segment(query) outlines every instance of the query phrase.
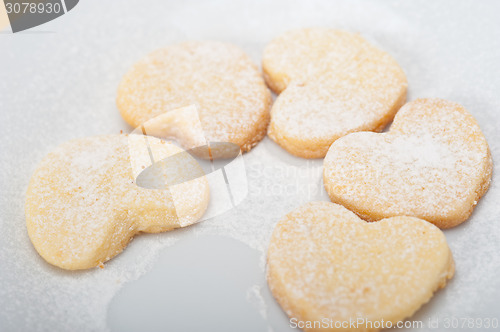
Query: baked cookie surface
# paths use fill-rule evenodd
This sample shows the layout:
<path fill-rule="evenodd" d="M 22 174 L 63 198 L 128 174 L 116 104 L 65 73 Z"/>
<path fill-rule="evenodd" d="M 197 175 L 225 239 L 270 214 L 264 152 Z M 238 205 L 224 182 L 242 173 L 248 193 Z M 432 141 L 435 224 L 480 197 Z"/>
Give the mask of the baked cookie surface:
<path fill-rule="evenodd" d="M 136 127 L 168 111 L 195 104 L 199 111 L 199 117 L 208 142 L 227 142 L 237 144 L 243 152 L 250 150 L 265 136 L 269 119 L 269 109 L 272 101 L 270 93 L 257 67 L 241 49 L 233 45 L 219 42 L 186 42 L 154 51 L 133 65 L 123 78 L 118 88 L 117 105 L 123 118 L 132 126 Z"/>
<path fill-rule="evenodd" d="M 25 209 L 28 234 L 38 253 L 51 264 L 70 270 L 90 268 L 101 264 L 122 251 L 135 233 L 142 232 L 161 232 L 188 225 L 197 221 L 203 214 L 208 204 L 209 190 L 205 177 L 193 178 L 192 174 L 203 174 L 200 166 L 186 153 L 175 145 L 163 142 L 156 138 L 137 135 L 111 135 L 84 138 L 70 141 L 61 145 L 45 157 L 33 174 L 27 191 Z M 150 165 L 140 157 L 131 159 L 130 155 L 143 146 L 144 139 L 148 139 L 148 144 L 156 160 L 173 157 L 171 167 L 166 173 L 170 181 L 179 185 L 166 190 L 142 188 L 136 185 L 135 176 Z M 191 179 L 183 183 L 183 179 Z"/>
<path fill-rule="evenodd" d="M 406 97 L 407 83 L 405 74 L 397 63 L 390 55 L 374 46 L 359 35 L 340 30 L 321 28 L 311 28 L 290 31 L 270 42 L 264 52 L 262 64 L 267 84 L 279 95 L 271 110 L 271 118 L 268 135 L 282 147 L 296 156 L 307 158 L 321 158 L 325 156 L 330 145 L 337 139 L 349 133 L 364 130 L 381 131 L 393 118 L 398 109 L 404 104 Z"/>
<path fill-rule="evenodd" d="M 365 132 L 347 135 L 332 144 L 324 161 L 324 185 L 332 201 L 343 205 L 367 220 L 373 221 L 393 216 L 403 215 L 414 216 L 431 222 L 441 228 L 448 228 L 459 224 L 468 219 L 478 201 L 488 189 L 492 172 L 492 160 L 487 142 L 477 123 L 467 110 L 457 103 L 439 99 L 418 99 L 405 105 L 398 113 L 389 131 L 381 134 Z"/>
<path fill-rule="evenodd" d="M 332 330 L 336 330 L 334 322 L 342 323 L 361 318 L 373 325 L 360 324 L 357 329 L 343 329 L 358 331 L 377 331 L 370 327 L 382 321 L 396 323 L 412 315 L 431 298 L 436 290 L 445 286 L 454 273 L 454 262 L 443 233 L 435 226 L 425 221 L 411 217 L 396 217 L 382 220 L 376 223 L 365 222 L 344 207 L 330 202 L 311 202 L 297 209 L 285 216 L 276 226 L 269 245 L 267 263 L 267 280 L 272 293 L 288 316 L 303 324 L 305 331 L 316 331 L 322 328 L 307 327 L 307 322 L 333 321 Z"/>

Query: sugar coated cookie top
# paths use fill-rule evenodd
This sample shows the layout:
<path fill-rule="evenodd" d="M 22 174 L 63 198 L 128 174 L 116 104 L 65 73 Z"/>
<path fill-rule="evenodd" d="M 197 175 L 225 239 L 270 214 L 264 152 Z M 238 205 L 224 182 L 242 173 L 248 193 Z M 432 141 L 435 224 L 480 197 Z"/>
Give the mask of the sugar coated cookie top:
<path fill-rule="evenodd" d="M 366 219 L 377 220 L 390 216 L 407 215 L 418 217 L 432 222 L 442 228 L 452 227 L 466 220 L 482 195 L 486 192 L 490 182 L 492 169 L 492 161 L 487 142 L 474 118 L 460 104 L 440 99 L 419 99 L 405 105 L 398 113 L 389 132 L 381 134 L 363 132 L 348 135 L 336 141 L 331 147 L 324 161 L 324 183 L 332 201 L 342 204 Z"/>
<path fill-rule="evenodd" d="M 134 234 L 140 231 L 151 232 L 167 230 L 193 223 L 201 217 L 208 203 L 208 185 L 205 178 L 201 177 L 179 185 L 176 190 L 158 190 L 143 188 L 136 186 L 133 168 L 145 169 L 149 164 L 135 161 L 131 162 L 130 153 L 135 147 L 129 144 L 130 135 L 108 135 L 73 140 L 59 146 L 45 157 L 32 176 L 26 196 L 26 219 L 29 236 L 40 255 L 50 263 L 68 269 L 78 269 L 87 268 L 101 264 L 120 252 Z M 174 145 L 149 137 L 149 145 L 157 157 L 179 156 L 182 167 L 174 166 L 170 171 L 170 179 L 174 180 L 198 169 L 199 165 L 186 153 L 183 158 L 179 153 L 183 151 Z M 182 194 L 182 199 L 170 196 Z M 143 136 L 135 135 L 143 140 Z"/>
<path fill-rule="evenodd" d="M 344 31 L 322 28 L 312 28 L 289 31 L 269 43 L 264 52 L 263 59 L 263 67 L 267 83 L 275 92 L 280 93 L 272 108 L 268 135 L 289 152 L 297 156 L 307 158 L 321 158 L 325 156 L 331 144 L 337 139 L 350 133 L 360 131 L 380 131 L 391 121 L 398 110 L 404 103 L 406 98 L 407 82 L 404 72 L 390 55 L 374 46 L 357 34 Z"/>
<path fill-rule="evenodd" d="M 452 277 L 454 272 L 453 260 L 444 235 L 437 227 L 422 220 L 410 217 L 398 217 L 386 219 L 375 223 L 367 223 L 342 206 L 328 202 L 311 202 L 297 209 L 285 216 L 276 226 L 271 239 L 268 254 L 268 280 L 272 293 L 289 316 L 303 322 L 329 320 L 340 322 L 361 318 L 374 322 L 387 321 L 397 322 L 411 316 L 419 307 L 430 299 L 434 291 L 446 284 L 446 280 Z M 307 327 L 307 331 L 321 330 Z M 364 331 L 363 325 L 355 330 Z"/>
<path fill-rule="evenodd" d="M 402 83 L 407 83 L 403 72 L 397 63 L 390 55 L 374 46 L 358 34 L 345 31 L 327 28 L 305 28 L 288 31 L 271 41 L 264 50 L 262 65 L 267 84 L 277 93 L 282 92 L 291 82 L 296 81 L 303 83 L 310 79 L 314 79 L 330 72 L 354 72 L 361 71 L 360 75 L 365 76 L 362 71 L 366 71 L 370 80 L 377 80 L 382 84 L 389 79 L 396 79 Z M 378 77 L 373 77 L 373 69 L 384 76 Z M 356 68 L 361 64 L 371 62 L 371 66 Z"/>
<path fill-rule="evenodd" d="M 248 151 L 263 138 L 268 124 L 271 96 L 257 67 L 241 49 L 233 45 L 219 42 L 185 42 L 154 51 L 133 65 L 123 78 L 118 88 L 117 105 L 124 119 L 132 126 L 136 127 L 151 119 L 168 111 L 193 104 L 199 108 L 199 116 L 207 139 L 211 142 L 229 142 L 239 145 L 243 151 Z"/>

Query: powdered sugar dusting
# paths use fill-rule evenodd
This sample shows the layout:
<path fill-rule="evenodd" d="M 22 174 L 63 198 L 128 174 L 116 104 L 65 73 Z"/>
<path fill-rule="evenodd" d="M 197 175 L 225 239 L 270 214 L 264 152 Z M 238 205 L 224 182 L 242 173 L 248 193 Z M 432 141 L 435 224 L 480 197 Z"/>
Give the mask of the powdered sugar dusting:
<path fill-rule="evenodd" d="M 103 263 L 119 253 L 133 235 L 139 231 L 155 232 L 188 225 L 196 221 L 205 210 L 208 199 L 208 185 L 204 177 L 174 186 L 174 191 L 149 190 L 140 188 L 135 184 L 127 145 L 129 141 L 126 135 L 109 135 L 75 140 L 64 144 L 48 155 L 34 173 L 26 197 L 26 220 L 30 237 L 37 250 L 48 262 L 67 269 L 79 269 L 92 267 Z M 166 170 L 169 181 L 186 175 L 196 164 L 192 158 L 180 157 Z M 159 139 L 149 138 L 151 142 L 157 142 L 150 147 L 159 155 L 165 157 L 183 151 L 170 143 L 163 145 Z"/>
<path fill-rule="evenodd" d="M 390 55 L 373 46 L 358 35 L 343 31 L 323 28 L 316 28 L 290 31 L 274 40 L 266 47 L 263 57 L 263 65 L 267 80 L 271 87 L 279 86 L 278 92 L 285 88 L 272 107 L 269 135 L 287 150 L 301 157 L 324 157 L 329 146 L 337 139 L 351 132 L 366 130 L 382 130 L 405 101 L 407 84 L 404 72 Z"/>
<path fill-rule="evenodd" d="M 268 282 L 273 293 L 290 316 L 306 321 L 324 317 L 342 322 L 360 317 L 372 320 L 383 320 L 399 321 L 410 315 L 431 297 L 440 284 L 453 275 L 450 253 L 443 234 L 434 226 L 421 220 L 405 217 L 401 217 L 370 224 L 363 221 L 346 209 L 333 203 L 313 202 L 294 210 L 278 223 L 271 239 L 268 256 Z"/>
<path fill-rule="evenodd" d="M 218 40 L 238 45 L 259 64 L 263 49 L 273 38 L 290 29 L 317 26 L 324 26 L 355 31 L 395 57 L 407 74 L 410 86 L 410 100 L 420 96 L 436 96 L 460 102 L 476 117 L 489 142 L 494 158 L 500 155 L 498 134 L 499 38 L 494 38 L 499 25 L 494 3 L 452 2 L 420 2 L 289 0 L 265 1 L 192 1 L 179 3 L 154 0 L 148 2 L 96 1 L 83 1 L 67 15 L 50 22 L 30 33 L 1 35 L 0 72 L 8 79 L 0 81 L 0 103 L 4 120 L 0 164 L 0 182 L 3 186 L 0 196 L 0 229 L 4 236 L 0 240 L 0 305 L 0 326 L 7 330 L 52 331 L 105 331 L 116 327 L 111 320 L 106 320 L 107 305 L 120 288 L 129 290 L 129 282 L 149 272 L 159 256 L 171 251 L 168 247 L 186 238 L 215 234 L 231 237 L 249 244 L 265 257 L 270 235 L 276 222 L 287 213 L 312 200 L 329 200 L 323 190 L 321 161 L 296 159 L 267 138 L 244 157 L 249 179 L 249 195 L 237 209 L 194 226 L 170 232 L 137 236 L 122 254 L 115 257 L 101 269 L 70 273 L 53 268 L 38 256 L 30 243 L 25 227 L 24 206 L 25 192 L 30 176 L 43 157 L 60 143 L 78 137 L 132 131 L 122 120 L 115 106 L 116 89 L 123 75 L 142 56 L 160 47 L 189 40 Z M 489 192 L 479 203 L 470 221 L 445 232 L 457 264 L 457 273 L 450 284 L 412 318 L 426 321 L 431 317 L 494 317 L 500 288 L 498 275 L 500 234 L 497 229 L 500 210 L 498 181 L 493 181 Z M 268 311 L 267 323 L 277 331 L 296 331 L 271 296 L 265 298 Z M 197 310 L 164 312 L 166 314 L 204 321 L 207 316 L 223 315 L 217 305 Z M 253 265 L 246 270 L 233 272 L 235 278 L 254 269 Z M 262 269 L 262 292 L 268 293 Z M 165 269 L 163 282 L 169 282 L 170 271 Z M 193 251 L 205 249 L 191 241 Z M 153 318 L 140 327 L 147 330 Z M 89 30 L 89 21 L 99 28 Z M 37 33 L 48 30 L 54 33 Z"/>
<path fill-rule="evenodd" d="M 126 121 L 136 127 L 155 117 L 168 111 L 193 104 L 198 106 L 200 119 L 208 141 L 215 142 L 229 142 L 238 144 L 245 152 L 262 139 L 268 121 L 271 96 L 257 68 L 243 51 L 234 45 L 218 42 L 186 42 L 160 49 L 148 55 L 136 63 L 123 78 L 118 90 L 117 104 Z"/>
<path fill-rule="evenodd" d="M 467 219 L 479 199 L 487 188 L 491 177 L 491 161 L 488 145 L 476 122 L 465 109 L 458 104 L 436 99 L 421 99 L 408 104 L 399 112 L 390 131 L 384 134 L 362 133 L 348 135 L 333 144 L 326 157 L 324 174 L 325 186 L 333 201 L 345 204 L 358 213 L 371 220 L 398 215 L 407 215 L 416 216 L 431 221 L 444 228 L 451 227 Z"/>

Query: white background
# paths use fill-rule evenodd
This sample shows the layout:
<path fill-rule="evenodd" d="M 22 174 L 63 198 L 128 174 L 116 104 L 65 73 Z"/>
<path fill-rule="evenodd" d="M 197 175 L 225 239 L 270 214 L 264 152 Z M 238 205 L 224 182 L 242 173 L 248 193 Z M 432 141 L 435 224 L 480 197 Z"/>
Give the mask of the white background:
<path fill-rule="evenodd" d="M 271 297 L 265 281 L 265 251 L 274 225 L 284 214 L 310 200 L 328 200 L 321 183 L 321 160 L 309 161 L 291 157 L 267 138 L 245 157 L 250 189 L 248 198 L 236 209 L 192 227 L 163 234 L 137 236 L 124 252 L 99 269 L 77 272 L 67 272 L 51 266 L 38 256 L 27 236 L 23 209 L 25 191 L 31 174 L 42 157 L 62 142 L 78 137 L 131 131 L 119 115 L 115 105 L 116 89 L 121 77 L 134 62 L 152 50 L 176 42 L 194 39 L 222 40 L 240 45 L 258 64 L 264 46 L 273 37 L 293 27 L 330 26 L 359 32 L 394 56 L 406 72 L 409 82 L 409 101 L 419 97 L 440 97 L 461 103 L 475 116 L 488 140 L 496 163 L 500 155 L 500 35 L 500 2 L 486 1 L 246 1 L 114 1 L 84 0 L 65 16 L 23 33 L 0 32 L 0 109 L 2 129 L 0 153 L 0 331 L 288 331 L 288 319 Z M 500 191 L 494 174 L 492 185 L 468 222 L 445 232 L 456 262 L 457 270 L 455 278 L 412 318 L 420 320 L 470 317 L 475 318 L 500 318 L 500 206 Z"/>

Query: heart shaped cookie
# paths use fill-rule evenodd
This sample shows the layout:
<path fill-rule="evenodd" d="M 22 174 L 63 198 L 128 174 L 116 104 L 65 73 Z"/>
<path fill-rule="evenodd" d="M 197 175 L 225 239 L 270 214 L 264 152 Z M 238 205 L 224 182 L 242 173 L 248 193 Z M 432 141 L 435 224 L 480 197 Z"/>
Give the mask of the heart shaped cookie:
<path fill-rule="evenodd" d="M 478 201 L 488 189 L 492 172 L 492 160 L 487 142 L 474 118 L 459 104 L 439 99 L 419 99 L 405 105 L 397 114 L 389 132 L 380 134 L 367 132 L 354 133 L 343 137 L 332 144 L 324 161 L 324 186 L 332 201 L 343 205 L 365 219 L 373 221 L 388 217 L 402 215 L 412 216 L 427 220 L 442 228 L 448 228 L 459 224 L 468 219 Z"/>
<path fill-rule="evenodd" d="M 27 191 L 25 209 L 28 234 L 38 253 L 51 264 L 70 270 L 90 268 L 101 264 L 121 252 L 133 236 L 139 232 L 159 232 L 189 225 L 197 221 L 203 214 L 208 205 L 209 193 L 208 183 L 200 166 L 190 155 L 178 147 L 155 138 L 141 135 L 108 135 L 72 140 L 60 146 L 46 156 L 33 174 Z M 138 174 L 152 164 L 148 150 L 157 162 L 168 157 L 169 163 L 161 171 L 168 185 L 168 190 L 145 189 L 136 185 L 135 180 Z"/>
<path fill-rule="evenodd" d="M 377 326 L 390 327 L 388 322 L 395 324 L 412 315 L 431 298 L 436 290 L 445 286 L 454 273 L 454 263 L 444 235 L 437 227 L 423 220 L 411 217 L 393 217 L 374 223 L 365 222 L 344 207 L 330 202 L 312 202 L 301 207 L 284 217 L 276 226 L 269 245 L 267 263 L 267 280 L 272 293 L 291 320 L 306 331 L 328 330 L 377 331 Z M 358 322 L 356 326 L 349 325 L 350 321 Z"/>
<path fill-rule="evenodd" d="M 257 67 L 241 49 L 231 44 L 205 41 L 206 42 L 185 42 L 154 51 L 133 65 L 123 78 L 119 85 L 116 102 L 122 116 L 134 128 L 141 126 L 147 121 L 173 110 L 190 105 L 196 105 L 199 111 L 199 119 L 208 142 L 226 142 L 238 145 L 243 152 L 249 151 L 265 136 L 269 119 L 269 110 L 272 100 L 271 95 Z M 181 136 L 188 136 L 190 131 L 177 133 Z M 178 131 L 184 128 L 173 128 Z"/>
<path fill-rule="evenodd" d="M 363 131 L 381 131 L 393 118 L 406 99 L 407 82 L 404 72 L 390 55 L 374 46 L 357 34 L 339 30 L 320 28 L 309 28 L 289 31 L 268 44 L 264 52 L 262 64 L 267 84 L 279 95 L 271 110 L 271 118 L 268 135 L 282 147 L 294 155 L 305 158 L 324 158 L 331 144 L 337 139 L 352 132 Z"/>

